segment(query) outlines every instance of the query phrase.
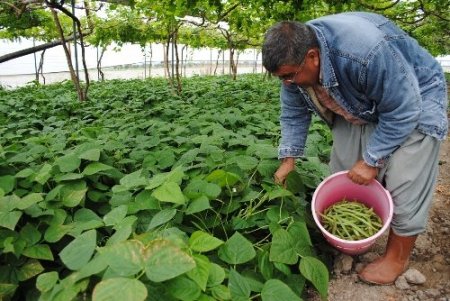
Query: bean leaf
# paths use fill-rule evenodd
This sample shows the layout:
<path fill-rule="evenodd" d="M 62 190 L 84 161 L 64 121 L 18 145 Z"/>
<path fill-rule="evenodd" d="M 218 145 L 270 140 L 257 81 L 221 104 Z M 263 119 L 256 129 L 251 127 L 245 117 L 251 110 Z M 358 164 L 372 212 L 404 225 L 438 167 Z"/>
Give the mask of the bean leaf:
<path fill-rule="evenodd" d="M 147 289 L 144 284 L 140 281 L 136 279 L 123 278 L 119 277 L 117 278 L 112 278 L 104 280 L 100 282 L 95 286 L 92 297 L 92 301 L 120 301 L 127 300 L 140 301 L 146 300 L 148 294 Z"/>
<path fill-rule="evenodd" d="M 282 300 L 297 301 L 303 300 L 293 292 L 290 287 L 281 281 L 277 279 L 269 279 L 264 285 L 261 293 L 262 301 L 278 301 Z"/>
<path fill-rule="evenodd" d="M 249 241 L 242 235 L 238 232 L 235 232 L 225 243 L 225 244 L 221 246 L 218 252 L 218 255 L 220 259 L 230 264 L 241 264 L 249 261 L 255 257 L 256 253 L 251 242 Z"/>
<path fill-rule="evenodd" d="M 95 249 L 96 245 L 96 230 L 91 230 L 82 234 L 76 238 L 65 247 L 59 254 L 60 258 L 67 267 L 72 270 L 77 270 L 81 268 L 88 263 Z"/>
<path fill-rule="evenodd" d="M 145 251 L 144 255 L 145 267 L 146 276 L 152 281 L 159 282 L 174 278 L 195 268 L 196 264 L 193 258 L 183 251 L 178 246 L 167 240 L 158 239 L 151 242 Z"/>
<path fill-rule="evenodd" d="M 322 297 L 325 298 L 327 297 L 329 276 L 328 271 L 325 265 L 321 261 L 316 258 L 308 256 L 306 256 L 301 259 L 299 267 L 302 275 L 312 283 Z"/>

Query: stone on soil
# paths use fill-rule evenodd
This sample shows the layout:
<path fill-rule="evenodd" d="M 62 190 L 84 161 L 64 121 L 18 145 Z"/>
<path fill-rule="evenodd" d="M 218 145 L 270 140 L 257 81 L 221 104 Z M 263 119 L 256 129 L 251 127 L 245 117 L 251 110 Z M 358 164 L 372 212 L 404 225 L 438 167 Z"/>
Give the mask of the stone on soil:
<path fill-rule="evenodd" d="M 422 284 L 426 282 L 426 277 L 420 272 L 417 269 L 411 268 L 407 270 L 403 275 L 408 283 L 415 284 Z"/>

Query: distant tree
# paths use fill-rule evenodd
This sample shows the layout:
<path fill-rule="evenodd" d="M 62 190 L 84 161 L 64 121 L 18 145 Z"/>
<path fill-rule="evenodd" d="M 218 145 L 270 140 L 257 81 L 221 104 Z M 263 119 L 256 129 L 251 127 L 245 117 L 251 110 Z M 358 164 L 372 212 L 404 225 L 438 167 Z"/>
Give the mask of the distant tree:
<path fill-rule="evenodd" d="M 182 56 L 186 47 L 194 48 L 207 47 L 229 51 L 231 75 L 235 79 L 237 74 L 237 66 L 236 53 L 248 48 L 259 48 L 265 31 L 276 22 L 283 20 L 292 20 L 307 21 L 324 15 L 357 10 L 377 12 L 386 16 L 395 22 L 415 38 L 434 55 L 450 53 L 450 2 L 446 0 L 291 0 L 284 1 L 272 0 L 251 0 L 247 1 L 233 0 L 100 0 L 78 0 L 76 8 L 84 10 L 83 18 L 72 14 L 64 0 L 0 0 L 0 38 L 15 40 L 22 38 L 32 38 L 45 43 L 34 48 L 0 57 L 0 63 L 14 58 L 69 42 L 72 37 L 79 41 L 83 55 L 85 41 L 104 50 L 108 46 L 115 43 L 120 46 L 126 43 L 138 44 L 144 48 L 147 44 L 160 43 L 164 44 L 164 64 L 169 83 L 177 92 L 181 92 L 180 51 Z M 86 98 L 89 78 L 86 72 L 85 77 L 86 85 L 84 91 L 77 88 L 80 99 Z M 71 75 L 75 85 L 78 77 Z M 177 48 L 180 43 L 184 45 L 181 51 Z M 97 12 L 102 6 L 102 14 Z M 84 70 L 87 70 L 83 57 Z M 100 59 L 97 63 L 100 72 Z M 74 34 L 72 24 L 76 25 Z"/>

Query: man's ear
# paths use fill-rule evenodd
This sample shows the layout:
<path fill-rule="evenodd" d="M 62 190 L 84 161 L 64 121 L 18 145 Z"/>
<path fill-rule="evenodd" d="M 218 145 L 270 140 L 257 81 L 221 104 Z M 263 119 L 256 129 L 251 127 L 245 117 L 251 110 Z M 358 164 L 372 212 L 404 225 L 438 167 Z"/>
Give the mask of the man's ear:
<path fill-rule="evenodd" d="M 309 49 L 306 55 L 313 63 L 314 66 L 318 67 L 320 64 L 320 52 L 318 48 L 311 48 L 313 49 Z"/>

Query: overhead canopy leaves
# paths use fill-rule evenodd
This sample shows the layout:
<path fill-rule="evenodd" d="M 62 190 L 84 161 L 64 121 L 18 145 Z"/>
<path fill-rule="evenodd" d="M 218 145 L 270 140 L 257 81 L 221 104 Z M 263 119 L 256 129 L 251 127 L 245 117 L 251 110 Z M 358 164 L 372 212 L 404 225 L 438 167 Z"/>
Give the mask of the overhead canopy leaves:
<path fill-rule="evenodd" d="M 208 0 L 163 0 L 159 1 L 141 0 L 105 0 L 97 1 L 91 0 L 86 2 L 91 6 L 91 14 L 95 27 L 89 38 L 89 43 L 104 46 L 112 44 L 136 43 L 142 45 L 150 43 L 163 43 L 176 27 L 178 42 L 194 48 L 205 47 L 242 49 L 259 47 L 265 30 L 279 20 L 294 20 L 305 21 L 328 14 L 356 10 L 372 11 L 386 15 L 419 41 L 426 48 L 435 55 L 450 53 L 450 43 L 448 26 L 450 19 L 450 4 L 445 0 L 419 0 L 409 1 L 387 0 L 347 0 L 343 1 L 329 0 L 314 1 L 310 0 L 294 0 L 286 1 L 264 0 L 241 1 L 233 0 L 228 1 Z M 43 1 L 19 1 L 5 0 L 0 3 L 0 38 L 10 39 L 31 38 L 48 42 L 56 39 L 58 35 L 50 13 Z M 72 21 L 68 18 L 61 18 L 68 33 L 71 32 Z M 87 27 L 87 19 L 78 13 L 84 27 Z M 77 3 L 76 9 L 83 8 L 81 3 Z M 65 3 L 65 7 L 70 9 L 70 3 Z M 186 18 L 193 15 L 196 19 Z"/>

